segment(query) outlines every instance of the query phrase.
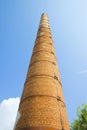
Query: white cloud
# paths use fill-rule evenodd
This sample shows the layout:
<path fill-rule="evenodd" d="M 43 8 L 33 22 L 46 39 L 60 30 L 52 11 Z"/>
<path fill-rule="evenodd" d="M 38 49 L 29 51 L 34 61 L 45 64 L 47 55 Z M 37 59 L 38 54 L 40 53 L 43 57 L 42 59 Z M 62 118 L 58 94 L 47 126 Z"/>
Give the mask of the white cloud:
<path fill-rule="evenodd" d="M 0 103 L 0 130 L 13 130 L 14 124 L 15 124 L 15 120 L 17 113 L 18 108 L 20 99 L 19 98 L 19 97 L 15 98 L 11 98 L 4 100 Z"/>

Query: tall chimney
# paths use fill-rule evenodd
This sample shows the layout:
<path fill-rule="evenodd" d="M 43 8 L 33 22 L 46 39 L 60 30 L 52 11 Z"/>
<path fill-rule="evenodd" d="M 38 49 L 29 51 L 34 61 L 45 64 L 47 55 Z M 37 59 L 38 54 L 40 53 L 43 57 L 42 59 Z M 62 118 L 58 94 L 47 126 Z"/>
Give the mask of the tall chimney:
<path fill-rule="evenodd" d="M 70 130 L 69 127 L 66 111 L 66 106 L 64 100 L 62 89 L 62 86 L 58 69 L 57 64 L 55 52 L 53 42 L 51 33 L 50 28 L 49 22 L 47 14 L 43 13 L 41 17 L 39 28 L 37 34 L 33 51 L 30 63 L 27 74 L 21 99 L 19 106 L 18 112 L 15 124 L 14 130 Z"/>

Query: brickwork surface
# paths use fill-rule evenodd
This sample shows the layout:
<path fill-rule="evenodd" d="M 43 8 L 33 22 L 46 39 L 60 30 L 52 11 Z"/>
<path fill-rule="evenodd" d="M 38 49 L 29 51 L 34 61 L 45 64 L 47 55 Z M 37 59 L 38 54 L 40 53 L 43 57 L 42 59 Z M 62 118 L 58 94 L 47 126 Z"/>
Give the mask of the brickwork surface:
<path fill-rule="evenodd" d="M 46 14 L 43 14 L 41 18 L 40 24 L 35 42 L 35 44 L 32 55 L 29 67 L 26 78 L 22 95 L 18 111 L 19 115 L 17 118 L 14 130 L 25 130 L 24 127 L 27 130 L 32 127 L 32 128 L 39 127 L 52 128 L 60 130 L 64 129 L 65 130 L 70 130 L 69 128 L 66 111 L 66 106 L 64 102 L 64 99 L 62 90 L 62 86 L 58 69 L 56 59 L 55 50 L 53 44 L 48 18 Z"/>

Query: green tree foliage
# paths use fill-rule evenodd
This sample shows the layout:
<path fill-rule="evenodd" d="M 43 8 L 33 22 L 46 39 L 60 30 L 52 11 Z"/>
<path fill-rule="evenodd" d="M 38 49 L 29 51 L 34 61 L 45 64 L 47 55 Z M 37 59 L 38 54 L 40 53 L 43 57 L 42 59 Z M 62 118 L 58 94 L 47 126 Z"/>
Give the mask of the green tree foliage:
<path fill-rule="evenodd" d="M 74 120 L 72 124 L 71 122 L 71 127 L 70 125 L 71 129 L 72 130 L 87 130 L 87 104 L 83 104 L 82 107 L 78 107 L 77 112 L 77 119 Z"/>

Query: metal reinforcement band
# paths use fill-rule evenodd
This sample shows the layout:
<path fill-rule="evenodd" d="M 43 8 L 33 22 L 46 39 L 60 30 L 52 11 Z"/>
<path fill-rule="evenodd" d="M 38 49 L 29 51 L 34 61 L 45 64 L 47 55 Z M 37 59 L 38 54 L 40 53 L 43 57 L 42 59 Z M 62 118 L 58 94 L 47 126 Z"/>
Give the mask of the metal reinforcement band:
<path fill-rule="evenodd" d="M 33 95 L 29 96 L 21 100 L 20 104 L 25 101 L 33 97 L 38 97 L 36 96 L 42 97 L 42 96 L 54 98 L 63 103 L 64 105 L 65 106 L 66 106 L 63 100 L 60 99 L 62 98 L 58 96 L 56 97 L 57 96 L 45 95 Z"/>
<path fill-rule="evenodd" d="M 57 76 L 53 76 L 44 74 L 37 74 L 39 75 L 35 74 L 31 76 L 29 76 L 28 80 L 25 81 L 24 86 L 29 80 L 30 79 L 34 77 L 40 77 L 45 76 L 46 77 L 50 77 L 58 81 L 62 88 L 62 83 L 60 81 Z"/>

